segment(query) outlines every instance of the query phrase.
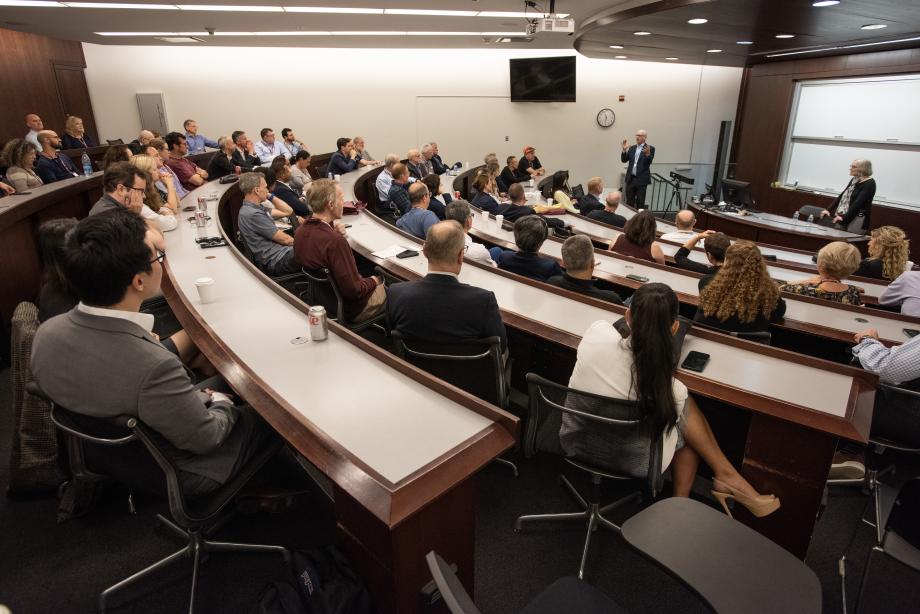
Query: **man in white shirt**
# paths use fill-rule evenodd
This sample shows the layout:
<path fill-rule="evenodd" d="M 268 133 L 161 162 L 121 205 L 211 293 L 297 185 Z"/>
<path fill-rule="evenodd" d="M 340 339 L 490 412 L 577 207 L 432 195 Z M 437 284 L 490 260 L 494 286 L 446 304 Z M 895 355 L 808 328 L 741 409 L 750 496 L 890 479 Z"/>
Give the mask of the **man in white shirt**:
<path fill-rule="evenodd" d="M 473 242 L 468 233 L 472 225 L 473 218 L 469 203 L 464 200 L 454 200 L 448 204 L 446 209 L 445 220 L 452 220 L 458 222 L 464 230 L 465 240 L 467 248 L 466 257 L 471 259 L 493 267 L 497 267 L 488 250 L 485 246 L 479 243 Z"/>
<path fill-rule="evenodd" d="M 663 234 L 660 238 L 664 240 L 668 240 L 683 243 L 696 234 L 693 229 L 696 219 L 692 211 L 688 210 L 683 210 L 678 212 L 675 218 L 675 223 L 677 230 Z"/>
<path fill-rule="evenodd" d="M 376 180 L 375 185 L 378 191 L 378 198 L 383 204 L 389 201 L 389 191 L 393 180 L 392 173 L 392 169 L 394 165 L 400 162 L 399 154 L 390 153 L 386 155 L 384 163 L 385 167 Z"/>
<path fill-rule="evenodd" d="M 44 129 L 42 119 L 36 114 L 27 114 L 25 117 L 25 125 L 29 128 L 29 132 L 25 135 L 24 139 L 35 145 L 37 149 L 41 150 L 41 146 L 38 140 L 38 133 Z"/>
<path fill-rule="evenodd" d="M 263 165 L 267 165 L 271 163 L 273 159 L 279 155 L 284 155 L 286 159 L 291 157 L 286 148 L 276 141 L 274 131 L 270 128 L 263 128 L 260 132 L 261 140 L 254 145 L 255 154 Z"/>

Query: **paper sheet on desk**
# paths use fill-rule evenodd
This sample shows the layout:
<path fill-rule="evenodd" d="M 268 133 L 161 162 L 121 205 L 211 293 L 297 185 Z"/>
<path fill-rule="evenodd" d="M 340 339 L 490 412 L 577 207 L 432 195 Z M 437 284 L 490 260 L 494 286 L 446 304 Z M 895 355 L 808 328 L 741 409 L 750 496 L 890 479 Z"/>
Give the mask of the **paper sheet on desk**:
<path fill-rule="evenodd" d="M 372 253 L 373 256 L 385 259 L 393 257 L 400 253 L 409 249 L 414 249 L 414 248 L 396 244 L 390 246 Z"/>

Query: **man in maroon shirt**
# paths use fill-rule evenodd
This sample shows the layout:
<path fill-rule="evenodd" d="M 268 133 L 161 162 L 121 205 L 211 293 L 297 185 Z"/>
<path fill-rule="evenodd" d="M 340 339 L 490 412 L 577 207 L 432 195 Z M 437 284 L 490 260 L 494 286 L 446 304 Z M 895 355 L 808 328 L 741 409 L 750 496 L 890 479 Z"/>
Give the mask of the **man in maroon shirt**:
<path fill-rule="evenodd" d="M 309 205 L 314 214 L 299 226 L 295 234 L 294 247 L 295 260 L 304 268 L 310 270 L 328 268 L 343 297 L 346 322 L 357 323 L 368 320 L 382 313 L 385 309 L 386 293 L 383 279 L 378 276 L 362 277 L 358 271 L 354 256 L 346 239 L 341 224 L 336 228 L 336 221 L 342 218 L 344 201 L 341 187 L 331 179 L 320 179 L 311 184 Z"/>
<path fill-rule="evenodd" d="M 188 151 L 188 147 L 185 136 L 177 132 L 170 132 L 164 138 L 169 149 L 169 158 L 164 162 L 176 175 L 184 188 L 190 191 L 204 184 L 208 178 L 208 173 L 196 165 L 186 157 Z"/>

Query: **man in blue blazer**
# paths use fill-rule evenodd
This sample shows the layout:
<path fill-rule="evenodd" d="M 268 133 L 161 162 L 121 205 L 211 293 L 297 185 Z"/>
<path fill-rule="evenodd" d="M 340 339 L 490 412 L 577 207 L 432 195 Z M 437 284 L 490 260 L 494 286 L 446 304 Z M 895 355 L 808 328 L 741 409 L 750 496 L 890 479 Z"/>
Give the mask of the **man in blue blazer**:
<path fill-rule="evenodd" d="M 428 274 L 420 280 L 395 284 L 388 288 L 387 313 L 390 326 L 406 338 L 443 343 L 497 336 L 501 338 L 503 351 L 508 341 L 495 296 L 491 291 L 461 283 L 458 278 L 466 251 L 465 232 L 456 221 L 448 220 L 437 223 L 429 229 L 423 250 L 428 262 Z"/>
<path fill-rule="evenodd" d="M 655 148 L 647 143 L 647 134 L 645 130 L 638 130 L 636 134 L 636 145 L 629 146 L 625 138 L 622 143 L 621 162 L 628 164 L 626 173 L 625 192 L 627 204 L 640 208 L 644 208 L 646 190 L 651 181 L 650 167 L 653 161 L 655 153 Z"/>

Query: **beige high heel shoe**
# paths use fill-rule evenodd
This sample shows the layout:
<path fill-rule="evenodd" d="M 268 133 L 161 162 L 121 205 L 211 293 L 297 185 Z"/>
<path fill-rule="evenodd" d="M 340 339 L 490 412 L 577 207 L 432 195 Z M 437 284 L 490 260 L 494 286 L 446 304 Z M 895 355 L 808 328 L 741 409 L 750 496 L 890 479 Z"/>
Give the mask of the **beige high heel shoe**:
<path fill-rule="evenodd" d="M 780 508 L 780 499 L 772 495 L 759 495 L 755 497 L 744 494 L 724 483 L 720 482 L 714 480 L 711 494 L 720 502 L 728 516 L 732 517 L 727 501 L 730 499 L 735 500 L 746 508 L 756 517 L 764 517 L 774 512 Z"/>

